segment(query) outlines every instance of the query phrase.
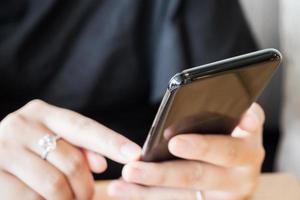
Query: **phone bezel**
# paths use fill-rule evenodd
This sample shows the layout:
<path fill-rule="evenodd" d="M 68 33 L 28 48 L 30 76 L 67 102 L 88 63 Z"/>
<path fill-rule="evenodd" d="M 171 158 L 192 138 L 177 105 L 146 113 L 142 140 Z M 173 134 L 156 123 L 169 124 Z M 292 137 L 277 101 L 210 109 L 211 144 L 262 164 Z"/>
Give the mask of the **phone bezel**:
<path fill-rule="evenodd" d="M 196 79 L 204 77 L 208 75 L 214 74 L 245 67 L 251 65 L 263 62 L 270 61 L 274 61 L 276 60 L 282 62 L 282 54 L 278 50 L 271 48 L 268 49 L 266 49 L 246 54 L 230 58 L 215 62 L 195 67 L 184 70 L 181 72 L 174 75 L 169 81 L 168 90 L 171 91 L 182 85 L 187 84 Z"/>
<path fill-rule="evenodd" d="M 149 132 L 145 143 L 143 146 L 142 160 L 146 161 L 145 156 L 147 152 L 151 151 L 152 145 L 156 140 L 155 137 L 158 137 L 159 134 L 154 135 L 154 133 L 161 132 L 161 130 L 156 129 L 162 129 L 164 124 L 167 117 L 168 111 L 178 88 L 197 80 L 221 73 L 223 73 L 238 69 L 239 69 L 264 62 L 277 61 L 278 66 L 282 60 L 282 55 L 278 50 L 274 49 L 265 49 L 258 51 L 239 56 L 234 57 L 220 61 L 204 65 L 191 68 L 183 71 L 174 75 L 170 80 L 167 89 Z"/>

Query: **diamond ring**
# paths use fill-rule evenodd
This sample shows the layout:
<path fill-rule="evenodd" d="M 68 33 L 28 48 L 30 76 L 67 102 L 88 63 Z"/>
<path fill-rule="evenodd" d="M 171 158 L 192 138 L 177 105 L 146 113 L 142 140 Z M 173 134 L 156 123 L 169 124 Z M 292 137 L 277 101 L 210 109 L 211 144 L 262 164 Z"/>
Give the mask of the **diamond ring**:
<path fill-rule="evenodd" d="M 60 138 L 59 136 L 55 135 L 46 135 L 42 137 L 38 142 L 39 147 L 42 149 L 42 156 L 41 154 L 42 159 L 46 160 L 49 153 L 50 152 L 56 149 L 57 144 L 57 140 L 61 139 Z"/>

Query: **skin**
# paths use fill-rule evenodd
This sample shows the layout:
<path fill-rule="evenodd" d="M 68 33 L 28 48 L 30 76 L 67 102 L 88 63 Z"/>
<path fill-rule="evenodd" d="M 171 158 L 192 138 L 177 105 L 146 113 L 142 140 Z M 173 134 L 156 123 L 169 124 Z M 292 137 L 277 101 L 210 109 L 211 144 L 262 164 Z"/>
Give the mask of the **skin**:
<path fill-rule="evenodd" d="M 77 113 L 72 111 L 56 107 L 39 100 L 33 100 L 20 109 L 10 114 L 1 121 L 0 126 L 0 194 L 7 199 L 43 199 L 52 199 L 57 200 L 64 199 L 92 199 L 94 191 L 94 183 L 91 171 L 98 173 L 104 172 L 107 166 L 105 157 L 124 164 L 139 159 L 141 152 L 141 148 L 137 145 L 121 135 L 96 122 Z M 57 148 L 48 154 L 47 161 L 41 158 L 42 149 L 38 145 L 38 140 L 47 134 L 54 135 L 58 135 L 62 138 L 57 143 Z"/>
<path fill-rule="evenodd" d="M 94 121 L 75 112 L 53 106 L 39 100 L 33 100 L 18 110 L 10 114 L 1 121 L 0 126 L 0 194 L 7 199 L 58 199 L 92 199 L 94 191 L 94 183 L 91 172 L 102 173 L 107 167 L 105 157 L 125 165 L 122 173 L 123 179 L 112 182 L 108 188 L 109 194 L 117 199 L 175 199 L 195 200 L 195 190 L 204 191 L 207 200 L 240 199 L 251 193 L 254 189 L 264 155 L 262 144 L 262 127 L 264 120 L 264 115 L 262 110 L 256 103 L 249 109 L 231 136 L 201 135 L 191 133 L 174 137 L 169 144 L 169 152 L 184 159 L 160 163 L 146 163 L 138 161 L 141 155 L 141 148 L 130 140 L 108 128 Z M 40 156 L 42 152 L 38 145 L 38 140 L 47 134 L 57 135 L 63 138 L 58 141 L 57 148 L 48 155 L 47 160 L 43 160 Z"/>
<path fill-rule="evenodd" d="M 255 188 L 256 182 L 259 175 L 265 152 L 262 143 L 262 132 L 264 120 L 264 113 L 260 106 L 255 102 L 244 115 L 236 129 L 233 132 L 231 136 L 217 135 L 202 135 L 190 133 L 189 134 L 176 136 L 169 141 L 169 151 L 176 156 L 182 158 L 182 160 L 170 161 L 158 163 L 147 163 L 139 161 L 134 161 L 129 163 L 124 166 L 122 174 L 123 179 L 112 182 L 108 188 L 108 193 L 117 199 L 148 200 L 156 199 L 165 200 L 175 200 L 179 199 L 192 200 L 196 199 L 196 191 L 202 191 L 206 200 L 238 200 L 243 199 L 250 195 Z"/>

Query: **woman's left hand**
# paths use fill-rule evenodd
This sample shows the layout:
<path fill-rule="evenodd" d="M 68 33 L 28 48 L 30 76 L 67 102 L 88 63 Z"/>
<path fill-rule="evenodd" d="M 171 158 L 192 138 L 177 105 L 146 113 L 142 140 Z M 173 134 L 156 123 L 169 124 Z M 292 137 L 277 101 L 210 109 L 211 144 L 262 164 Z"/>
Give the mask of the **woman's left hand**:
<path fill-rule="evenodd" d="M 154 200 L 195 200 L 199 199 L 214 200 L 240 200 L 250 195 L 254 190 L 264 157 L 264 149 L 262 143 L 262 134 L 264 119 L 264 115 L 263 111 L 259 105 L 254 103 L 244 115 L 238 126 L 234 131 L 231 136 L 219 135 L 207 135 L 191 134 L 179 135 L 172 138 L 169 144 L 169 151 L 176 156 L 184 159 L 181 160 L 169 161 L 158 163 L 149 163 L 138 161 L 127 164 L 123 169 L 122 175 L 124 180 L 115 181 L 110 184 L 108 190 L 109 195 L 122 199 Z M 201 198 L 200 191 L 205 198 Z"/>

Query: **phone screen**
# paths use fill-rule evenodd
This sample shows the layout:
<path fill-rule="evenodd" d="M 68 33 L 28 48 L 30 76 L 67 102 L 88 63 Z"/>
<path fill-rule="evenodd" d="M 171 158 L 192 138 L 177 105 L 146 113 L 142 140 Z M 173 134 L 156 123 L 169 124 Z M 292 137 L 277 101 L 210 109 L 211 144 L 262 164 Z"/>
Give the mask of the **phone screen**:
<path fill-rule="evenodd" d="M 162 104 L 159 112 L 151 129 L 143 149 L 143 160 L 148 161 L 161 161 L 175 158 L 168 152 L 168 143 L 170 139 L 176 135 L 188 133 L 207 134 L 230 134 L 239 122 L 242 115 L 256 99 L 267 83 L 280 62 L 280 59 L 269 59 L 245 66 L 241 67 L 237 66 L 236 68 L 208 75 L 196 77 L 187 83 L 182 85 L 171 91 L 167 91 L 164 104 Z"/>

